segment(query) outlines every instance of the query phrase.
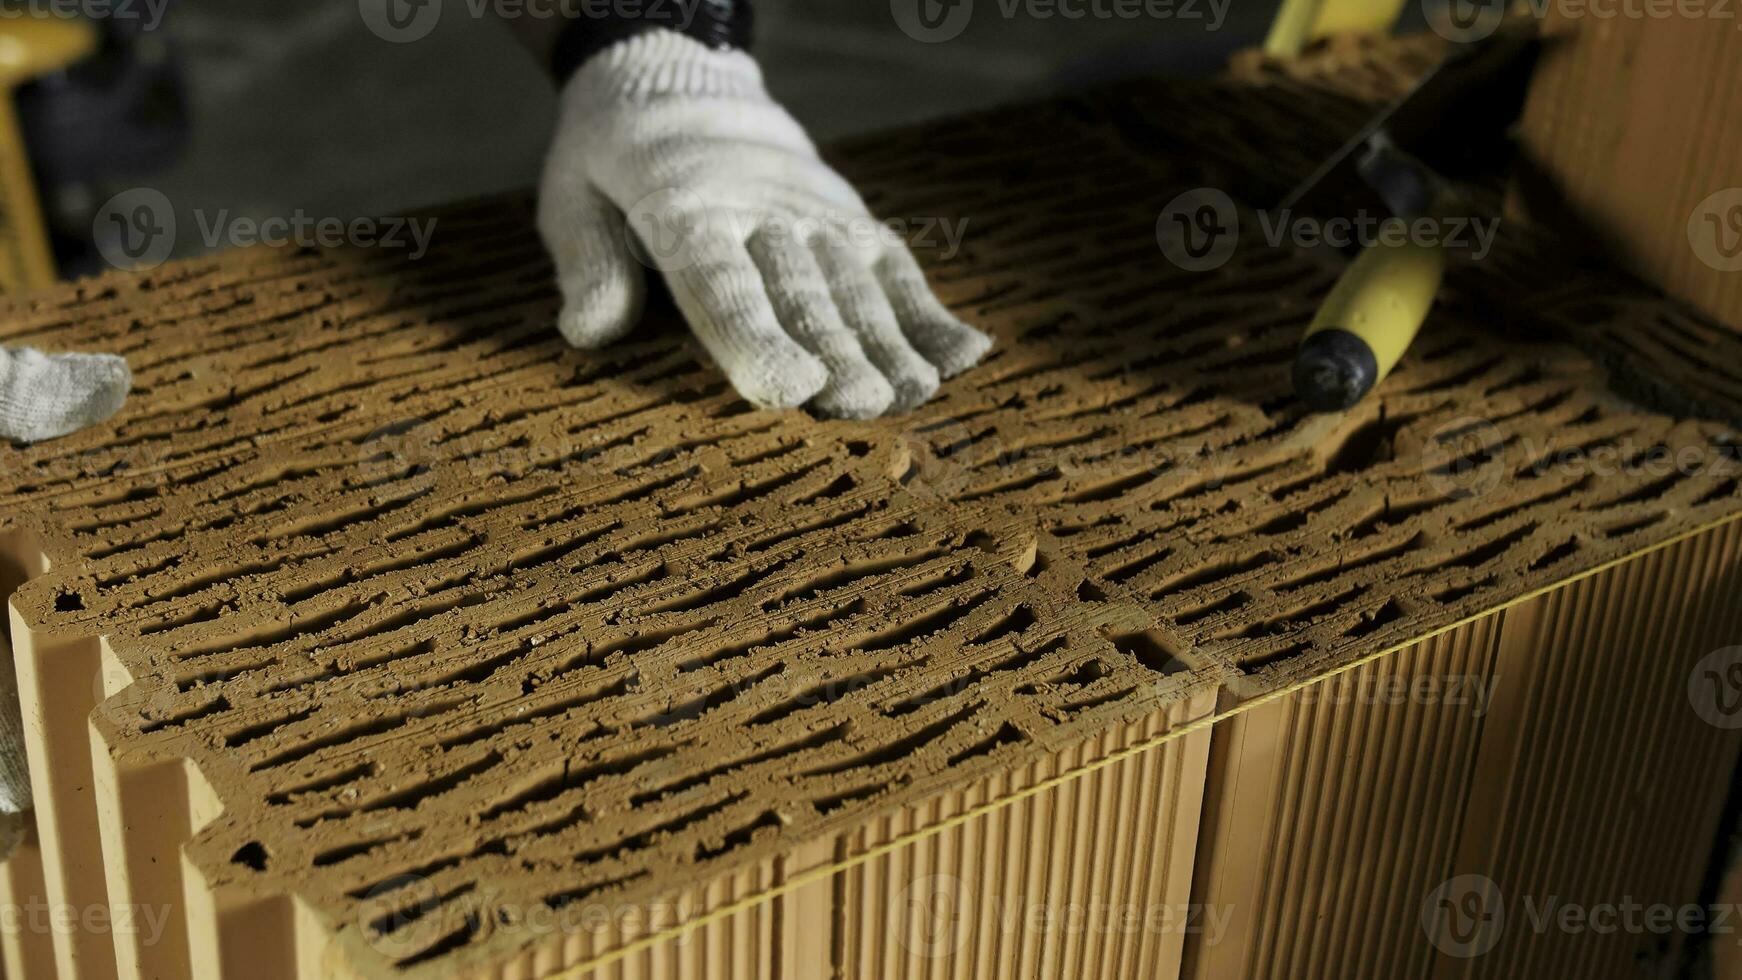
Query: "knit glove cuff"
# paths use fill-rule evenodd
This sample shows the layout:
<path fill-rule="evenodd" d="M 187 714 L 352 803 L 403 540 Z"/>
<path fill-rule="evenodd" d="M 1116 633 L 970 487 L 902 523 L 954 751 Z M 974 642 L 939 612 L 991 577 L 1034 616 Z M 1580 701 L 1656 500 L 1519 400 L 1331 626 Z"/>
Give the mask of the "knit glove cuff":
<path fill-rule="evenodd" d="M 620 42 L 643 33 L 669 31 L 688 36 L 715 50 L 733 49 L 750 50 L 755 16 L 749 0 L 650 0 L 645 4 L 632 8 L 612 6 L 598 12 L 585 11 L 565 27 L 558 38 L 551 55 L 551 71 L 559 83 L 565 83 L 586 63 L 600 53 Z"/>

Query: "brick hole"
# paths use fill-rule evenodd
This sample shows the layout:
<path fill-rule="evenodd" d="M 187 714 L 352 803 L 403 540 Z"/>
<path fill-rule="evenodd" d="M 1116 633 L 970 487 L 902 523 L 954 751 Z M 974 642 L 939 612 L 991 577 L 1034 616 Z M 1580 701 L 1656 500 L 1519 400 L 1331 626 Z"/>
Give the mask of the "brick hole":
<path fill-rule="evenodd" d="M 1068 717 L 1108 704 L 1124 701 L 1135 693 L 1137 688 L 1127 687 L 1104 694 L 1088 697 L 1073 701 L 1065 701 L 1058 706 L 1061 713 Z"/>
<path fill-rule="evenodd" d="M 1339 446 L 1327 453 L 1321 475 L 1328 476 L 1363 471 L 1394 458 L 1394 445 L 1397 432 L 1409 420 L 1404 418 L 1390 419 L 1381 414 L 1346 434 Z"/>
<path fill-rule="evenodd" d="M 1571 556 L 1580 550 L 1579 540 L 1575 535 L 1557 545 L 1529 564 L 1529 571 L 1538 571 Z M 1611 536 L 1620 536 L 1630 530 L 1651 525 L 1661 519 L 1662 515 L 1655 515 L 1641 522 L 1637 522 L 1630 528 L 1626 527 L 1609 532 Z"/>
<path fill-rule="evenodd" d="M 1175 650 L 1156 631 L 1146 630 L 1109 635 L 1108 639 L 1116 649 L 1125 654 L 1147 669 L 1165 676 L 1187 671 L 1189 667 Z"/>
<path fill-rule="evenodd" d="M 264 846 L 258 841 L 252 841 L 239 848 L 231 857 L 231 863 L 245 866 L 257 872 L 264 872 L 267 866 L 268 858 L 268 853 Z"/>
<path fill-rule="evenodd" d="M 1735 495 L 1741 485 L 1735 477 L 1727 480 L 1719 486 L 1702 495 L 1699 499 L 1695 500 L 1693 506 L 1700 506 L 1716 500 Z"/>
<path fill-rule="evenodd" d="M 1238 667 L 1243 674 L 1250 676 L 1276 665 L 1295 658 L 1310 651 L 1313 645 L 1306 641 L 1300 641 L 1269 653 L 1259 654 L 1242 659 Z"/>
<path fill-rule="evenodd" d="M 950 756 L 946 764 L 952 767 L 972 758 L 988 755 L 1002 746 L 1027 741 L 1022 732 L 1009 722 L 1005 722 L 992 736 Z"/>
<path fill-rule="evenodd" d="M 804 777 L 835 776 L 857 769 L 873 768 L 905 760 L 934 742 L 945 737 L 958 725 L 969 722 L 973 715 L 981 708 L 983 703 L 977 702 L 930 725 L 894 742 L 871 748 L 847 759 L 805 770 L 798 775 Z"/>
<path fill-rule="evenodd" d="M 1372 612 L 1361 616 L 1357 623 L 1344 632 L 1343 636 L 1353 638 L 1365 637 L 1402 618 L 1406 613 L 1396 600 L 1391 599 Z"/>
<path fill-rule="evenodd" d="M 812 805 L 818 813 L 826 815 L 848 804 L 868 798 L 888 788 L 887 783 L 875 781 L 867 785 L 813 800 Z"/>

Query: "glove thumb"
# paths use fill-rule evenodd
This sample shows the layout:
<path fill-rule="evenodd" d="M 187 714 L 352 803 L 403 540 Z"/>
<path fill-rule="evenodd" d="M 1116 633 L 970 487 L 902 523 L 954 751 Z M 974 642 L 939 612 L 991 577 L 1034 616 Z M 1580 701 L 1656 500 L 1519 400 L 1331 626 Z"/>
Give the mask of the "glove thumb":
<path fill-rule="evenodd" d="M 553 260 L 564 303 L 558 322 L 560 332 L 573 346 L 587 350 L 613 342 L 628 332 L 640 316 L 646 288 L 643 269 L 631 252 L 623 213 L 585 182 L 571 182 L 559 176 L 547 179 L 540 193 L 538 222 L 540 233 Z"/>

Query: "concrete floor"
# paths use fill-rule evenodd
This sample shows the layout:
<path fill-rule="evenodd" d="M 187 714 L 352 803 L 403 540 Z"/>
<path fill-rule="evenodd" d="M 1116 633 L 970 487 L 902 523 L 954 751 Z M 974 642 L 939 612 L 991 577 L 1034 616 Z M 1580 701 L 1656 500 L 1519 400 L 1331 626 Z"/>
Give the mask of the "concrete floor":
<path fill-rule="evenodd" d="M 191 93 L 192 143 L 175 169 L 140 182 L 164 191 L 188 229 L 194 212 L 227 209 L 231 217 L 379 215 L 533 184 L 555 108 L 551 86 L 500 23 L 474 15 L 485 0 L 442 0 L 441 16 L 427 36 L 410 43 L 388 43 L 370 31 L 355 0 L 176 0 L 162 27 L 177 47 Z M 1014 0 L 982 0 L 960 35 L 944 43 L 920 43 L 902 32 L 895 15 L 908 0 L 758 0 L 759 52 L 774 92 L 822 139 L 1039 95 L 1141 70 L 1200 71 L 1220 63 L 1226 52 L 1261 38 L 1278 0 L 1215 0 L 1223 8 L 1214 30 L 1209 0 L 1195 0 L 1192 18 L 1051 20 L 1003 12 Z M 199 235 L 179 235 L 178 253 L 200 251 Z"/>

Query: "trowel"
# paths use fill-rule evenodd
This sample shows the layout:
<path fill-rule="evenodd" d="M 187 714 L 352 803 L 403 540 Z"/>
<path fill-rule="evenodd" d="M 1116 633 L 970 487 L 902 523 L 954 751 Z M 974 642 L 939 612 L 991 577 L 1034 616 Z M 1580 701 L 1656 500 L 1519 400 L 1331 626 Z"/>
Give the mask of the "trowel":
<path fill-rule="evenodd" d="M 1506 132 L 1519 116 L 1541 42 L 1532 25 L 1511 24 L 1486 40 L 1457 46 L 1404 96 L 1374 117 L 1282 201 L 1279 212 L 1301 209 L 1315 215 L 1373 214 L 1386 216 L 1329 293 L 1307 330 L 1292 371 L 1297 394 L 1315 411 L 1336 411 L 1352 407 L 1384 380 L 1416 336 L 1434 300 L 1446 267 L 1446 247 L 1411 233 L 1411 223 L 1425 218 L 1439 225 L 1459 208 L 1455 180 L 1490 172 L 1507 151 Z"/>

